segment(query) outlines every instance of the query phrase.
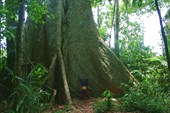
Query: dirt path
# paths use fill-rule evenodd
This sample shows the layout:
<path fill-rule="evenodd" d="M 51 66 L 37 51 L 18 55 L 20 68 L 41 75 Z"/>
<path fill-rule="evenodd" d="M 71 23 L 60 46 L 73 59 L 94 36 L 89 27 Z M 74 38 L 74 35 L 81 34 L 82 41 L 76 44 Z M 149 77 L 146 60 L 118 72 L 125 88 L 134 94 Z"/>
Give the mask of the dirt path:
<path fill-rule="evenodd" d="M 75 105 L 75 106 L 77 110 L 76 112 L 75 111 L 71 113 L 74 113 L 94 113 L 93 106 L 94 99 L 92 98 L 88 98 L 90 99 L 78 99 Z"/>

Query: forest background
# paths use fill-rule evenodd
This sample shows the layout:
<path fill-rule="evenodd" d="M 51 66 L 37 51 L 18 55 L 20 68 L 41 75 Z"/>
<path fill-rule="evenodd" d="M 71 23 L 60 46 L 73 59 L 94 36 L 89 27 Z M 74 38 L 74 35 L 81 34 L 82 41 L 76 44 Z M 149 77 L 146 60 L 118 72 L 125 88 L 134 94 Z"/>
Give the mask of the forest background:
<path fill-rule="evenodd" d="M 110 61 L 111 63 L 115 62 L 121 65 L 117 70 L 123 72 L 122 79 L 124 80 L 118 82 L 117 84 L 125 83 L 123 89 L 126 89 L 122 96 L 118 100 L 122 102 L 119 110 L 132 111 L 137 111 L 153 113 L 155 112 L 159 113 L 168 113 L 170 110 L 170 89 L 169 85 L 170 77 L 170 29 L 170 0 L 121 0 L 123 1 L 115 0 L 89 0 L 84 1 L 85 5 L 90 4 L 90 8 L 95 10 L 95 16 L 97 32 L 98 36 L 104 41 L 115 55 L 113 59 L 117 61 Z M 41 61 L 45 56 L 40 49 L 40 55 L 36 55 L 27 46 L 32 46 L 42 42 L 35 39 L 33 35 L 39 36 L 40 41 L 43 36 L 35 34 L 33 34 L 34 30 L 39 29 L 40 30 L 35 32 L 43 33 L 44 25 L 48 26 L 48 22 L 56 18 L 54 13 L 60 14 L 59 10 L 55 11 L 49 8 L 49 1 L 45 0 L 20 0 L 16 1 L 10 0 L 0 0 L 0 43 L 0 90 L 1 92 L 0 97 L 3 108 L 2 110 L 6 110 L 9 112 L 35 112 L 33 111 L 41 112 L 46 109 L 54 103 L 61 102 L 72 104 L 72 95 L 77 96 L 75 89 L 79 89 L 68 81 L 73 79 L 67 75 L 68 72 L 73 73 L 75 71 L 68 71 L 73 68 L 77 69 L 77 66 L 66 67 L 71 64 L 66 60 L 67 56 L 64 52 L 63 47 L 55 50 L 53 45 L 50 51 L 57 51 L 56 54 L 49 52 L 49 55 L 53 54 L 54 58 L 51 58 L 51 64 L 46 65 L 46 62 L 33 62 L 36 61 Z M 144 44 L 144 32 L 145 30 L 139 21 L 132 21 L 134 17 L 141 17 L 147 13 L 152 15 L 154 12 L 158 13 L 158 23 L 160 23 L 160 34 L 162 38 L 162 54 L 155 53 L 152 48 Z M 56 73 L 63 76 L 58 79 L 63 80 L 64 91 L 65 97 L 61 99 L 57 98 L 55 93 L 57 88 L 56 87 L 51 80 L 54 80 L 53 76 L 54 72 L 54 62 L 58 62 L 62 70 Z M 94 74 L 83 71 L 76 71 L 79 73 L 85 72 L 91 80 L 100 80 L 95 85 L 99 84 L 101 78 L 96 76 L 90 77 Z M 137 85 L 134 85 L 134 81 L 127 82 L 123 78 L 124 74 L 128 76 L 132 74 L 135 79 Z M 94 109 L 99 111 L 106 110 L 112 110 L 110 107 L 105 110 L 104 104 L 97 103 Z M 67 9 L 71 3 L 69 0 L 62 1 L 64 9 L 63 11 L 66 15 Z M 88 48 L 94 51 L 96 42 L 91 38 L 85 38 L 92 46 Z M 64 27 L 62 32 L 58 32 L 55 35 L 68 31 L 65 23 L 67 20 L 62 20 Z M 167 9 L 165 16 L 159 15 L 159 9 L 163 9 Z M 87 68 L 91 64 L 96 65 L 98 60 L 94 63 L 93 59 L 87 64 L 86 65 L 87 70 L 91 68 Z M 98 93 L 102 93 L 96 91 L 96 95 L 91 89 L 95 89 L 90 86 L 90 90 L 93 96 L 98 96 Z M 110 93 L 108 88 L 108 92 L 103 94 L 106 98 L 110 99 Z M 34 45 L 31 41 L 26 44 L 28 37 L 33 37 Z M 57 38 L 57 43 L 59 47 L 64 43 L 61 40 Z M 113 94 L 111 97 L 117 97 L 117 92 L 111 91 Z M 77 50 L 75 47 L 69 49 L 75 51 L 75 55 Z M 125 68 L 117 60 L 117 57 L 122 62 Z M 49 32 L 53 33 L 53 28 L 50 28 Z M 81 0 L 77 0 L 77 4 L 82 2 Z M 27 20 L 24 16 L 27 11 Z M 37 45 L 37 51 L 41 47 Z M 59 61 L 55 60 L 57 55 L 58 57 Z M 28 65 L 25 63 L 26 59 L 29 63 Z M 127 68 L 131 74 L 126 71 L 124 71 Z M 113 84 L 110 83 L 107 87 L 111 86 Z M 107 76 L 104 80 L 108 81 Z M 76 3 L 76 1 L 73 0 L 72 3 Z M 59 0 L 56 4 L 60 4 Z M 102 66 L 98 68 L 106 68 Z M 24 72 L 20 71 L 24 68 Z M 95 33 L 95 30 L 90 31 Z M 62 46 L 67 48 L 67 45 Z M 105 66 L 110 70 L 110 67 Z M 119 71 L 114 73 L 119 74 Z M 56 3 L 52 0 L 50 2 Z M 80 38 L 79 40 L 86 40 Z M 96 52 L 94 56 L 98 55 Z M 56 25 L 60 25 L 58 22 Z M 62 89 L 58 90 L 62 92 Z M 99 85 L 99 87 L 104 87 Z"/>

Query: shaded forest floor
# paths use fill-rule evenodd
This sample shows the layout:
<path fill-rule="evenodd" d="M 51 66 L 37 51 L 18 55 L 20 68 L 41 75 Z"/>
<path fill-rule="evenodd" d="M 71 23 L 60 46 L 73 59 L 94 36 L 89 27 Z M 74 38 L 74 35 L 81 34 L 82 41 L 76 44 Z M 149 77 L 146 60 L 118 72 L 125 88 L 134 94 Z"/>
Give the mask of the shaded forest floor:
<path fill-rule="evenodd" d="M 73 106 L 69 107 L 71 106 L 63 105 L 55 105 L 51 108 L 47 109 L 43 112 L 41 113 L 95 113 L 95 111 L 93 107 L 94 103 L 97 101 L 104 101 L 104 99 L 100 98 L 96 98 L 80 99 L 81 98 L 73 100 Z M 106 112 L 109 113 L 140 113 L 138 112 Z M 1 109 L 2 111 L 4 106 L 0 104 L 0 113 L 5 113 L 1 111 Z"/>
<path fill-rule="evenodd" d="M 82 100 L 84 99 L 78 99 L 76 103 L 75 104 L 76 110 L 71 113 L 77 112 L 75 113 L 94 113 L 93 104 L 95 100 L 94 98 L 89 98 L 91 99 Z"/>
<path fill-rule="evenodd" d="M 99 98 L 101 99 L 94 98 L 90 98 L 88 99 L 76 99 L 74 102 L 74 108 L 67 108 L 67 106 L 58 105 L 54 106 L 51 110 L 47 110 L 42 113 L 95 113 L 95 110 L 93 108 L 93 104 L 94 104 L 96 100 L 102 101 L 104 99 Z M 140 113 L 138 112 L 106 112 L 109 113 Z"/>
<path fill-rule="evenodd" d="M 91 98 L 87 99 L 78 99 L 74 100 L 73 105 L 74 103 L 74 108 L 69 108 L 68 106 L 58 105 L 55 106 L 51 109 L 45 111 L 42 113 L 66 113 L 64 112 L 73 113 L 94 113 L 93 104 L 95 100 L 94 98 Z"/>

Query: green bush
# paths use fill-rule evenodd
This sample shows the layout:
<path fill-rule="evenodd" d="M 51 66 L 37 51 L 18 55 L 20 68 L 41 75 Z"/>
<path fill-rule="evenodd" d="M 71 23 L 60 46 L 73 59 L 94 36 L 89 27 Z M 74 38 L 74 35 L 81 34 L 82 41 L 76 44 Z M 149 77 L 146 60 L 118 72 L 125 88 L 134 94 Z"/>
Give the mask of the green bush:
<path fill-rule="evenodd" d="M 126 93 L 121 99 L 120 97 L 120 101 L 122 101 L 123 105 L 122 105 L 125 110 L 130 112 L 137 111 L 148 113 L 166 113 L 170 112 L 170 101 L 169 94 L 167 93 L 161 92 L 163 91 L 161 87 L 157 84 L 154 84 L 150 83 L 150 84 L 146 82 L 142 82 L 137 86 L 131 87 L 128 93 Z"/>
<path fill-rule="evenodd" d="M 43 90 L 42 86 L 44 83 L 46 79 L 47 70 L 41 65 L 36 65 L 35 67 L 28 76 L 22 78 L 17 76 L 14 76 L 13 81 L 17 84 L 12 94 L 9 98 L 10 102 L 8 103 L 13 105 L 13 111 L 19 113 L 39 113 L 43 111 L 49 105 L 48 103 L 50 99 L 50 94 L 47 92 Z"/>
<path fill-rule="evenodd" d="M 66 113 L 66 111 L 64 110 L 59 110 L 55 111 L 55 113 Z"/>
<path fill-rule="evenodd" d="M 107 90 L 102 93 L 102 97 L 106 98 L 105 99 L 104 101 L 97 101 L 93 104 L 93 108 L 94 108 L 96 113 L 102 113 L 110 111 L 113 111 L 114 109 L 114 102 L 112 101 L 113 95 L 110 91 Z"/>
<path fill-rule="evenodd" d="M 93 107 L 96 113 L 103 113 L 107 111 L 107 102 L 105 101 L 96 101 L 93 105 Z"/>

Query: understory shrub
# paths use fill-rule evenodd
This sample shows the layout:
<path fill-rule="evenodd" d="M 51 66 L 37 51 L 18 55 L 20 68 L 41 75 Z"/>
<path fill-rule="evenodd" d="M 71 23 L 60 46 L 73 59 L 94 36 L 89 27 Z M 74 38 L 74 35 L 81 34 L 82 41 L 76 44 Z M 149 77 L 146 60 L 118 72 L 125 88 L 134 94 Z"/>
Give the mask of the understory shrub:
<path fill-rule="evenodd" d="M 109 91 L 107 90 L 103 92 L 102 95 L 102 97 L 106 100 L 102 101 L 96 101 L 93 105 L 93 107 L 96 113 L 102 113 L 112 111 L 114 110 L 114 103 L 112 99 L 113 98 L 113 94 Z"/>
<path fill-rule="evenodd" d="M 167 92 L 165 92 L 162 90 L 163 88 L 157 84 L 147 83 L 149 82 L 143 81 L 137 86 L 131 87 L 127 93 L 121 98 L 119 98 L 119 101 L 121 101 L 123 109 L 125 109 L 125 111 L 132 112 L 138 111 L 146 113 L 170 113 L 170 94 Z"/>
<path fill-rule="evenodd" d="M 15 76 L 14 75 L 13 80 L 16 84 L 17 83 L 16 87 L 15 87 L 13 92 L 9 98 L 9 103 L 7 104 L 12 104 L 13 106 L 13 108 L 8 110 L 7 112 L 25 113 L 39 113 L 43 111 L 49 105 L 48 103 L 50 100 L 50 95 L 47 91 L 43 90 L 43 87 L 42 87 L 44 83 L 47 78 L 46 76 L 47 74 L 47 69 L 43 66 L 39 64 L 34 67 L 34 68 L 27 76 L 20 78 L 22 77 Z"/>

